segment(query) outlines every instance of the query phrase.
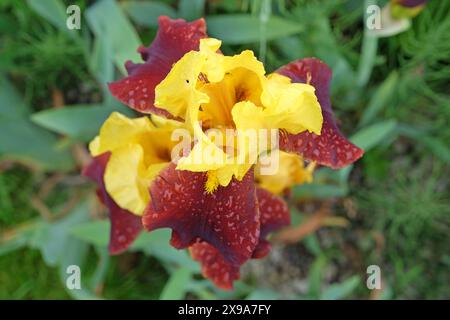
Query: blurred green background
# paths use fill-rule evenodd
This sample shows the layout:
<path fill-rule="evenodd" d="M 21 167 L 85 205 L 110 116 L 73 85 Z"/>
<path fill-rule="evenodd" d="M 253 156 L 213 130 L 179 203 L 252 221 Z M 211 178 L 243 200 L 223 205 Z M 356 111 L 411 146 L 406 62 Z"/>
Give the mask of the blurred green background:
<path fill-rule="evenodd" d="M 431 0 L 421 14 L 414 18 L 410 30 L 392 37 L 376 39 L 364 31 L 364 12 L 368 4 L 378 3 L 381 7 L 387 1 L 337 0 L 236 0 L 124 1 L 1 0 L 0 5 L 0 299 L 87 299 L 94 298 L 147 299 L 215 298 L 364 299 L 450 298 L 450 196 L 449 192 L 450 132 L 450 1 Z M 187 19 L 206 18 L 209 35 L 223 40 L 223 52 L 231 55 L 247 48 L 254 50 L 270 72 L 294 59 L 316 55 L 333 68 L 332 99 L 335 115 L 343 132 L 367 152 L 353 167 L 337 171 L 322 169 L 316 171 L 314 184 L 295 187 L 290 199 L 293 223 L 288 243 L 279 241 L 266 259 L 253 261 L 242 269 L 242 278 L 231 292 L 220 291 L 199 275 L 199 266 L 184 252 L 169 247 L 167 230 L 142 235 L 127 253 L 113 257 L 107 255 L 108 224 L 105 211 L 95 201 L 93 185 L 79 175 L 81 164 L 86 161 L 86 144 L 97 132 L 101 124 L 113 110 L 133 114 L 110 96 L 104 84 L 123 76 L 123 63 L 128 59 L 139 61 L 136 49 L 139 44 L 149 45 L 155 34 L 159 14 Z M 82 266 L 82 290 L 65 290 L 66 269 L 71 263 Z M 366 268 L 373 264 L 381 266 L 383 290 L 369 290 L 366 286 Z M 67 30 L 66 9 L 72 3 L 81 7 L 81 30 Z"/>

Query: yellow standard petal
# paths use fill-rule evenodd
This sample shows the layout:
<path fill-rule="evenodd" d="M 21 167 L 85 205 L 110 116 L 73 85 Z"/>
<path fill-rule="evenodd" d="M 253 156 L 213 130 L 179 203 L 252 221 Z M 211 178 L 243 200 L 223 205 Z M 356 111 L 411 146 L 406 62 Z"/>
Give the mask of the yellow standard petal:
<path fill-rule="evenodd" d="M 266 108 L 264 112 L 267 125 L 272 128 L 286 129 L 289 133 L 296 134 L 307 130 L 320 136 L 323 121 L 322 112 L 320 105 L 315 94 L 315 89 L 312 85 L 297 83 L 290 83 L 289 78 L 279 75 L 271 75 L 261 98 L 263 104 Z"/>
<path fill-rule="evenodd" d="M 155 106 L 169 111 L 172 115 L 184 118 L 186 111 L 189 106 L 202 104 L 209 101 L 208 96 L 196 89 L 197 80 L 205 63 L 205 55 L 195 51 L 191 51 L 186 54 L 174 65 L 169 73 L 166 77 L 155 89 Z"/>
<path fill-rule="evenodd" d="M 309 165 L 305 168 L 303 159 L 299 156 L 281 151 L 279 153 L 279 165 L 278 170 L 275 174 L 265 175 L 260 174 L 260 164 L 257 165 L 255 171 L 255 179 L 258 185 L 263 188 L 266 189 L 275 194 L 279 194 L 297 184 L 310 183 L 312 182 L 312 174 L 314 166 Z"/>
<path fill-rule="evenodd" d="M 205 189 L 209 192 L 214 191 L 219 185 L 226 186 L 232 178 L 241 179 L 262 153 L 270 152 L 272 145 L 261 149 L 258 131 L 262 129 L 270 130 L 275 129 L 282 129 L 294 134 L 306 131 L 320 134 L 323 120 L 321 108 L 315 95 L 313 87 L 307 84 L 292 83 L 288 77 L 276 74 L 266 77 L 263 64 L 257 60 L 252 51 L 248 50 L 233 56 L 224 56 L 219 51 L 221 43 L 217 38 L 200 39 L 200 51 L 190 51 L 175 63 L 168 75 L 155 89 L 155 106 L 168 110 L 172 114 L 184 119 L 186 128 L 190 130 L 197 142 L 189 154 L 178 162 L 177 169 L 198 172 L 207 172 L 208 177 Z M 215 141 L 209 133 L 205 133 L 208 129 L 226 130 L 231 129 L 238 129 L 238 135 L 234 140 L 237 145 L 232 146 L 222 141 Z M 251 140 L 251 134 L 241 134 L 241 130 L 256 132 L 258 138 Z M 92 149 L 96 149 L 98 142 L 93 142 Z M 147 155 L 143 162 L 150 162 Z"/>

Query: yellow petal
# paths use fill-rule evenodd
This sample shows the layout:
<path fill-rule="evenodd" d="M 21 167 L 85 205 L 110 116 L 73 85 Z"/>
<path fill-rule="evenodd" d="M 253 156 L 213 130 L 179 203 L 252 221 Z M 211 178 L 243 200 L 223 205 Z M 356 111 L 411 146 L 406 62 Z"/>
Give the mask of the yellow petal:
<path fill-rule="evenodd" d="M 224 56 L 217 52 L 221 45 L 221 41 L 213 38 L 206 38 L 200 40 L 200 52 L 204 55 L 205 59 L 204 65 L 202 67 L 201 72 L 205 74 L 209 82 L 218 82 L 222 80 L 225 73 L 223 63 Z"/>
<path fill-rule="evenodd" d="M 265 75 L 265 71 L 264 66 L 254 55 L 253 51 L 249 50 L 243 50 L 240 54 L 232 56 L 224 56 L 224 72 L 228 72 L 234 69 L 240 68 L 244 68 L 252 71 L 257 75 L 261 77 Z"/>
<path fill-rule="evenodd" d="M 260 164 L 258 164 L 255 170 L 255 178 L 259 186 L 275 194 L 279 194 L 295 185 L 312 182 L 312 170 L 304 167 L 304 161 L 300 156 L 280 151 L 279 154 L 279 165 L 278 170 L 275 174 L 267 175 L 262 175 L 260 172 Z"/>
<path fill-rule="evenodd" d="M 209 99 L 207 95 L 197 90 L 196 85 L 201 71 L 205 63 L 205 55 L 195 51 L 191 51 L 186 54 L 174 65 L 169 73 L 166 77 L 155 89 L 155 106 L 169 111 L 172 115 L 184 118 L 187 108 L 192 105 L 199 105 L 208 102 Z"/>
<path fill-rule="evenodd" d="M 266 108 L 264 110 L 266 125 L 271 128 L 277 128 L 284 129 L 293 134 L 296 134 L 306 130 L 315 134 L 320 135 L 323 121 L 322 112 L 320 105 L 315 94 L 315 89 L 311 85 L 298 83 L 292 83 L 283 76 L 278 75 L 269 77 L 267 84 L 261 98 L 262 102 Z"/>
<path fill-rule="evenodd" d="M 101 137 L 97 136 L 89 143 L 89 150 L 92 156 L 94 157 L 100 155 L 100 138 Z"/>
<path fill-rule="evenodd" d="M 152 116 L 152 121 L 147 117 L 132 119 L 118 113 L 113 113 L 105 122 L 101 128 L 99 136 L 92 141 L 89 147 L 93 156 L 106 152 L 111 153 L 108 163 L 105 170 L 104 181 L 107 192 L 119 206 L 137 215 L 141 215 L 150 201 L 150 197 L 148 189 L 152 181 L 163 167 L 170 163 L 171 150 L 176 142 L 171 140 L 171 132 L 184 124 L 171 120 L 165 120 L 159 117 Z"/>
<path fill-rule="evenodd" d="M 266 115 L 263 108 L 257 106 L 253 103 L 249 101 L 243 101 L 235 104 L 232 111 L 233 120 L 235 124 L 237 129 L 241 129 L 243 130 L 248 129 L 252 129 L 256 130 L 261 129 L 266 127 L 265 119 Z"/>
<path fill-rule="evenodd" d="M 93 156 L 103 153 L 107 151 L 111 151 L 115 149 L 130 143 L 135 143 L 140 139 L 142 135 L 146 133 L 154 127 L 147 117 L 135 118 L 137 119 L 131 119 L 117 112 L 113 112 L 105 122 L 100 130 L 99 136 L 92 141 L 92 146 Z"/>
<path fill-rule="evenodd" d="M 142 146 L 136 144 L 132 144 L 115 150 L 111 155 L 106 167 L 104 178 L 106 189 L 108 193 L 120 207 L 128 210 L 137 215 L 142 215 L 145 208 L 150 200 L 150 196 L 148 190 L 150 183 L 150 179 L 146 178 L 146 168 L 143 160 L 144 158 Z"/>
<path fill-rule="evenodd" d="M 194 146 L 191 151 L 187 157 L 182 157 L 179 161 L 177 165 L 177 169 L 182 170 L 188 170 L 194 172 L 205 172 L 211 170 L 215 170 L 224 166 L 227 162 L 228 156 L 224 153 L 222 149 L 218 147 L 212 142 L 208 140 L 203 139 Z"/>

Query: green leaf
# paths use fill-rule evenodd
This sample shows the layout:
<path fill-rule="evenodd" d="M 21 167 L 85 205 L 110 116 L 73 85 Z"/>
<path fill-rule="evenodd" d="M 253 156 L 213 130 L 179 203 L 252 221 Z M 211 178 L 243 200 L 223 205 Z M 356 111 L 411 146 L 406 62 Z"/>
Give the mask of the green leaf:
<path fill-rule="evenodd" d="M 210 289 L 212 284 L 207 280 L 195 280 L 193 279 L 192 281 L 188 283 L 187 291 L 194 293 L 200 300 L 214 300 L 219 298 L 213 293 L 208 289 Z"/>
<path fill-rule="evenodd" d="M 179 300 L 184 298 L 186 293 L 186 288 L 187 288 L 192 276 L 192 272 L 189 268 L 181 267 L 175 271 L 171 276 L 169 280 L 165 286 L 160 296 L 160 300 Z"/>
<path fill-rule="evenodd" d="M 97 38 L 108 37 L 111 45 L 111 49 L 113 53 L 113 58 L 116 65 L 123 74 L 127 74 L 124 65 L 127 60 L 140 61 L 140 58 L 136 50 L 141 44 L 141 42 L 136 31 L 116 2 L 112 0 L 101 0 L 90 6 L 86 12 L 86 18 L 90 27 Z"/>
<path fill-rule="evenodd" d="M 158 17 L 161 16 L 168 16 L 172 18 L 176 18 L 177 14 L 175 10 L 165 3 L 155 2 L 131 1 L 127 1 L 122 3 L 122 7 L 135 23 L 144 26 L 153 27 L 157 27 Z"/>
<path fill-rule="evenodd" d="M 21 234 L 8 241 L 0 243 L 0 257 L 16 250 L 20 249 L 25 246 L 26 246 L 28 239 L 27 237 L 22 234 Z"/>
<path fill-rule="evenodd" d="M 312 299 L 316 299 L 319 297 L 321 289 L 323 272 L 327 262 L 326 257 L 325 255 L 321 255 L 317 257 L 312 265 L 309 275 L 309 280 L 308 278 L 309 283 L 308 290 L 308 297 Z"/>
<path fill-rule="evenodd" d="M 114 80 L 114 67 L 113 60 L 112 45 L 109 37 L 102 37 L 100 38 L 95 38 L 93 51 L 90 58 L 89 65 L 91 71 L 95 76 L 98 81 L 103 87 L 104 90 L 107 90 L 107 83 Z"/>
<path fill-rule="evenodd" d="M 387 105 L 394 94 L 399 77 L 397 71 L 392 71 L 389 75 L 378 88 L 365 109 L 360 121 L 359 127 L 363 127 L 370 123 L 377 115 L 383 107 L 387 107 Z"/>
<path fill-rule="evenodd" d="M 131 247 L 131 250 L 137 250 L 142 251 L 157 258 L 161 261 L 165 263 L 166 268 L 170 269 L 174 266 L 184 266 L 194 272 L 199 273 L 200 269 L 199 265 L 191 259 L 185 250 L 178 250 L 169 245 L 171 234 L 169 229 L 160 229 L 147 233 L 141 233 Z"/>
<path fill-rule="evenodd" d="M 308 250 L 310 252 L 316 256 L 319 256 L 322 252 L 321 246 L 316 234 L 313 233 L 305 237 L 303 241 L 305 246 Z"/>
<path fill-rule="evenodd" d="M 5 118 L 12 119 L 23 118 L 27 116 L 31 109 L 24 101 L 15 88 L 7 79 L 3 74 L 0 74 L 0 119 Z"/>
<path fill-rule="evenodd" d="M 62 219 L 52 223 L 46 222 L 40 222 L 33 231 L 33 234 L 29 241 L 29 246 L 40 250 L 46 264 L 50 266 L 57 266 L 62 286 L 66 289 L 67 293 L 76 299 L 99 299 L 94 293 L 85 288 L 85 284 L 82 282 L 82 289 L 69 290 L 66 286 L 67 275 L 67 268 L 72 265 L 78 266 L 83 270 L 83 266 L 87 257 L 89 248 L 87 243 L 81 241 L 72 235 L 71 231 L 76 225 L 84 224 L 89 221 L 87 201 L 83 200 L 75 209 Z M 81 279 L 84 279 L 82 274 Z"/>
<path fill-rule="evenodd" d="M 110 263 L 111 257 L 107 248 L 105 247 L 96 247 L 96 249 L 98 256 L 99 257 L 97 266 L 93 275 L 92 276 L 90 280 L 90 288 L 95 291 L 98 286 L 104 283 L 105 278 L 108 272 L 108 270 Z"/>
<path fill-rule="evenodd" d="M 31 7 L 34 11 L 45 19 L 50 23 L 62 31 L 66 32 L 70 30 L 66 26 L 67 15 L 66 12 L 66 8 L 61 0 L 38 0 L 40 1 L 32 0 L 27 1 L 29 7 Z"/>
<path fill-rule="evenodd" d="M 73 212 L 63 219 L 53 223 L 43 222 L 41 224 L 35 231 L 30 243 L 31 246 L 40 250 L 46 263 L 51 266 L 55 266 L 64 262 L 74 260 L 71 255 L 75 255 L 77 250 L 84 250 L 87 248 L 85 244 L 76 239 L 75 240 L 69 231 L 76 225 L 86 222 L 89 218 L 87 214 L 88 208 L 86 203 L 84 200 L 79 206 L 75 208 Z M 78 263 L 69 263 L 68 265 Z M 72 246 L 74 247 L 72 251 Z"/>
<path fill-rule="evenodd" d="M 186 20 L 194 20 L 200 18 L 205 15 L 204 14 L 205 0 L 181 0 L 179 3 L 179 16 Z"/>
<path fill-rule="evenodd" d="M 360 279 L 359 276 L 353 276 L 349 278 L 338 284 L 334 284 L 328 287 L 321 295 L 321 299 L 324 300 L 336 300 L 345 298 L 351 294 L 356 288 L 360 283 Z"/>
<path fill-rule="evenodd" d="M 442 160 L 446 162 L 446 163 L 450 163 L 450 150 L 448 146 L 448 143 L 446 143 L 437 138 L 433 137 L 429 135 L 424 135 L 416 137 L 417 140 L 424 145 L 429 148 L 429 150 Z"/>
<path fill-rule="evenodd" d="M 46 170 L 68 170 L 72 168 L 74 164 L 73 160 L 70 154 L 67 150 L 59 150 L 57 147 L 58 140 L 54 135 L 30 122 L 28 118 L 28 113 L 30 109 L 25 103 L 13 86 L 0 74 L 0 156 L 19 160 L 27 162 Z"/>
<path fill-rule="evenodd" d="M 57 140 L 54 136 L 42 129 L 23 119 L 19 119 L 14 121 L 10 121 L 6 119 L 0 118 L 0 155 L 5 157 L 15 159 L 36 165 L 45 170 L 61 170 L 65 171 L 71 169 L 74 163 L 69 153 L 64 150 L 57 150 Z"/>
<path fill-rule="evenodd" d="M 275 300 L 279 299 L 279 293 L 274 291 L 270 289 L 257 289 L 253 291 L 246 297 L 246 300 Z"/>
<path fill-rule="evenodd" d="M 294 186 L 293 191 L 294 196 L 296 199 L 303 198 L 315 198 L 324 199 L 334 197 L 341 197 L 345 196 L 348 192 L 348 187 L 345 185 L 336 185 L 326 184 L 313 183 L 309 184 L 298 185 Z"/>
<path fill-rule="evenodd" d="M 395 134 L 395 130 L 398 123 L 394 120 L 387 120 L 385 121 L 379 122 L 363 129 L 362 129 L 354 135 L 350 139 L 354 144 L 361 148 L 366 152 L 388 138 L 390 135 Z"/>
<path fill-rule="evenodd" d="M 233 14 L 231 15 L 222 15 L 210 16 L 206 18 L 208 29 L 208 33 L 212 36 L 221 39 L 224 43 L 233 44 L 241 44 L 255 42 L 259 42 L 260 38 L 260 20 L 256 17 L 246 14 Z M 291 35 L 299 32 L 303 29 L 301 25 L 295 22 L 271 15 L 266 26 L 266 40 L 272 40 Z"/>
<path fill-rule="evenodd" d="M 359 88 L 365 87 L 369 80 L 374 66 L 377 54 L 378 46 L 378 38 L 372 34 L 372 33 L 368 28 L 364 28 L 364 32 L 362 46 L 358 68 L 357 77 L 357 84 Z M 365 0 L 364 9 L 372 5 L 376 5 L 377 0 Z M 367 12 L 364 17 L 364 25 L 367 20 Z"/>
<path fill-rule="evenodd" d="M 71 229 L 71 234 L 77 238 L 88 243 L 101 247 L 107 247 L 109 243 L 110 222 L 106 220 L 99 221 L 90 221 L 76 226 Z"/>
<path fill-rule="evenodd" d="M 87 286 L 83 281 L 83 269 L 82 267 L 89 253 L 87 244 L 72 237 L 66 242 L 65 252 L 62 256 L 59 263 L 59 272 L 61 281 L 67 292 L 73 299 L 82 300 L 96 300 L 100 299 L 97 295 L 90 290 L 86 288 Z M 71 265 L 75 265 L 80 266 L 81 270 L 81 289 L 70 290 L 66 287 L 67 273 L 67 267 Z"/>
<path fill-rule="evenodd" d="M 396 120 L 387 120 L 372 125 L 363 129 L 362 129 L 351 137 L 350 140 L 355 144 L 367 152 L 374 147 L 389 137 L 397 134 L 397 128 L 398 126 Z M 346 182 L 353 167 L 353 165 L 349 165 L 342 169 L 338 170 L 339 180 L 342 183 Z"/>
<path fill-rule="evenodd" d="M 442 160 L 447 163 L 450 163 L 450 149 L 446 143 L 428 133 L 423 130 L 404 124 L 400 124 L 397 129 L 398 133 L 402 135 L 406 136 L 417 141 L 429 149 L 433 153 Z"/>
<path fill-rule="evenodd" d="M 113 111 L 112 109 L 101 105 L 76 105 L 53 109 L 49 109 L 33 114 L 31 118 L 33 122 L 43 127 L 61 134 L 67 135 L 72 138 L 84 141 L 88 141 L 97 135 L 99 129 L 103 123 Z"/>

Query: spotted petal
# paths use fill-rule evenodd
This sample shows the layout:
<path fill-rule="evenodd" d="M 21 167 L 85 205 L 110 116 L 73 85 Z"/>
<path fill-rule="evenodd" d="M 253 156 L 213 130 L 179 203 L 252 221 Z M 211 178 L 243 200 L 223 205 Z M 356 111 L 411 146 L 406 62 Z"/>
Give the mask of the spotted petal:
<path fill-rule="evenodd" d="M 298 134 L 290 134 L 284 131 L 280 136 L 280 147 L 283 151 L 298 153 L 308 160 L 313 160 L 322 165 L 328 166 L 335 169 L 343 167 L 355 161 L 362 156 L 363 150 L 357 147 L 344 137 L 338 128 L 333 118 L 333 113 L 330 100 L 330 82 L 332 75 L 331 69 L 323 62 L 315 58 L 308 58 L 295 61 L 275 71 L 290 78 L 293 82 L 306 83 L 310 80 L 309 83 L 315 87 L 317 96 L 322 109 L 323 121 L 321 135 L 317 135 L 313 133 L 305 132 Z"/>
<path fill-rule="evenodd" d="M 257 188 L 257 195 L 260 213 L 260 222 L 261 226 L 260 233 L 260 241 L 253 254 L 253 258 L 262 258 L 268 254 L 271 247 L 270 243 L 266 239 L 268 234 L 277 230 L 290 224 L 290 215 L 288 206 L 282 198 L 262 188 Z"/>
<path fill-rule="evenodd" d="M 96 156 L 91 163 L 84 169 L 83 174 L 90 178 L 98 184 L 97 196 L 100 200 L 109 210 L 109 216 L 111 223 L 109 249 L 110 254 L 118 254 L 126 250 L 136 238 L 142 230 L 141 217 L 133 214 L 126 210 L 119 207 L 107 193 L 103 180 L 105 168 L 110 156 L 109 152 Z"/>
<path fill-rule="evenodd" d="M 290 216 L 287 204 L 279 197 L 264 189 L 258 188 L 256 191 L 260 213 L 261 230 L 260 233 L 260 241 L 253 252 L 252 258 L 257 259 L 265 257 L 269 252 L 271 247 L 270 243 L 266 240 L 266 236 L 271 232 L 290 224 Z M 196 260 L 200 262 L 203 276 L 211 280 L 217 286 L 225 290 L 229 290 L 233 288 L 233 281 L 239 279 L 240 275 L 239 271 L 240 265 L 227 262 L 220 252 L 213 246 L 204 241 L 198 241 L 190 247 L 191 256 Z"/>
<path fill-rule="evenodd" d="M 204 240 L 219 250 L 225 260 L 233 264 L 242 264 L 251 257 L 259 238 L 259 213 L 257 205 L 253 174 L 252 169 L 239 181 L 233 179 L 227 187 L 219 186 L 215 192 L 209 193 L 205 192 L 206 173 L 176 170 L 174 164 L 170 164 L 167 168 L 163 170 L 150 187 L 152 201 L 146 209 L 142 220 L 145 228 L 149 231 L 159 228 L 169 228 L 173 229 L 171 244 L 179 249 L 188 247 L 199 239 Z"/>
<path fill-rule="evenodd" d="M 192 22 L 187 22 L 181 19 L 177 19 L 173 20 L 165 16 L 161 16 L 158 21 L 159 27 L 158 32 L 153 42 L 150 47 L 146 48 L 142 46 L 137 49 L 145 63 L 141 64 L 135 64 L 130 61 L 125 62 L 125 66 L 128 72 L 128 76 L 118 81 L 109 84 L 109 88 L 113 96 L 130 107 L 138 111 L 146 113 L 150 112 L 172 118 L 172 117 L 167 111 L 154 106 L 155 88 L 166 76 L 174 63 L 180 59 L 183 55 L 192 50 L 199 50 L 199 40 L 206 37 L 206 27 L 205 22 L 202 18 Z"/>
<path fill-rule="evenodd" d="M 240 279 L 240 265 L 232 264 L 226 261 L 221 253 L 213 246 L 204 241 L 200 241 L 193 244 L 189 249 L 192 257 L 201 263 L 201 268 L 203 276 L 211 281 L 218 287 L 224 290 L 231 290 L 233 287 L 233 281 Z"/>

